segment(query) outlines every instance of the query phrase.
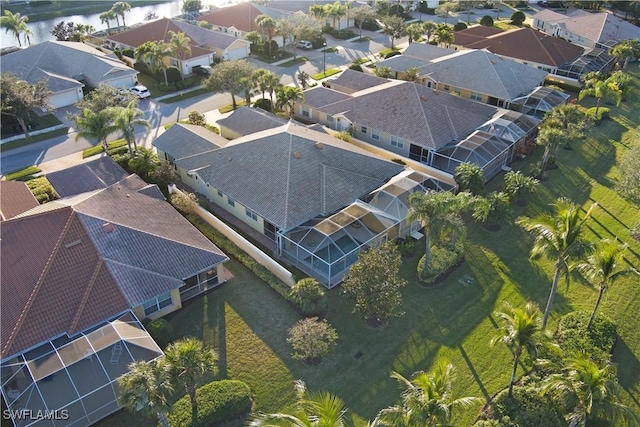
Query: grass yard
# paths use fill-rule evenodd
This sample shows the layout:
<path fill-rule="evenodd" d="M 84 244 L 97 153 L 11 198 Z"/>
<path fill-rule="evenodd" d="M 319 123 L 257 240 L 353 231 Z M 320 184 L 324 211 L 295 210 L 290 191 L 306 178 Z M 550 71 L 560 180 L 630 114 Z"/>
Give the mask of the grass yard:
<path fill-rule="evenodd" d="M 356 425 L 362 426 L 380 410 L 399 401 L 401 388 L 388 376 L 393 369 L 407 376 L 418 370 L 428 370 L 437 358 L 448 358 L 458 370 L 453 397 L 474 396 L 489 399 L 508 384 L 512 357 L 506 346 L 489 347 L 489 340 L 496 333 L 497 319 L 493 314 L 505 300 L 516 306 L 532 299 L 544 310 L 552 278 L 552 264 L 548 260 L 529 260 L 532 239 L 512 222 L 520 215 L 532 216 L 549 209 L 547 204 L 563 195 L 588 208 L 595 202 L 599 204 L 588 224 L 586 237 L 592 240 L 615 237 L 629 244 L 626 261 L 640 269 L 640 244 L 629 236 L 628 229 L 640 219 L 639 208 L 618 197 L 613 189 L 617 171 L 615 165 L 632 144 L 640 140 L 640 82 L 637 78 L 632 92 L 620 107 L 611 107 L 611 119 L 592 129 L 584 140 L 572 142 L 573 151 L 560 150 L 558 169 L 549 171 L 547 179 L 525 207 L 514 206 L 510 217 L 499 232 L 490 232 L 469 221 L 464 263 L 437 287 L 423 287 L 416 282 L 416 264 L 424 249 L 424 241 L 417 242 L 417 256 L 404 262 L 401 272 L 410 283 L 403 291 L 405 317 L 393 320 L 379 329 L 373 329 L 351 312 L 352 306 L 338 288 L 329 292 L 330 308 L 327 317 L 340 336 L 335 356 L 313 367 L 291 359 L 286 341 L 288 328 L 300 317 L 285 301 L 234 260 L 226 265 L 236 276 L 230 283 L 191 303 L 169 319 L 178 334 L 196 336 L 213 346 L 221 356 L 221 376 L 246 381 L 255 393 L 257 411 L 272 412 L 290 408 L 294 401 L 293 380 L 304 379 L 311 391 L 331 391 L 344 400 Z M 626 403 L 640 412 L 640 279 L 629 277 L 618 280 L 603 300 L 599 312 L 612 318 L 617 325 L 620 336 L 614 356 Z M 561 315 L 576 309 L 591 310 L 597 293 L 575 274 L 569 286 L 561 282 L 549 326 L 553 329 Z M 468 426 L 473 423 L 480 408 L 480 403 L 471 409 L 454 414 L 453 426 Z M 513 164 L 513 168 L 529 173 L 541 156 L 539 149 L 533 156 Z M 129 425 L 133 417 L 121 413 L 102 424 L 110 426 Z M 488 192 L 500 188 L 502 179 L 501 175 L 488 183 Z M 640 68 L 636 62 L 632 70 L 640 77 Z M 155 424 L 134 421 L 142 427 Z"/>
<path fill-rule="evenodd" d="M 312 79 L 318 81 L 331 76 L 339 73 L 344 71 L 338 68 L 332 68 L 334 69 L 329 69 L 324 72 L 322 72 L 315 74 L 311 76 Z"/>

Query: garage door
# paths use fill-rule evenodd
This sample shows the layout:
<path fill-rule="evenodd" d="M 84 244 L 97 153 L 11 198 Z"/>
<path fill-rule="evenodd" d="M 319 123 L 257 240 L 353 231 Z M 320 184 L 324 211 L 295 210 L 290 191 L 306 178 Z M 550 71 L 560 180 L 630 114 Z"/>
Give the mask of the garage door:
<path fill-rule="evenodd" d="M 248 49 L 244 46 L 241 47 L 243 48 L 240 48 L 232 50 L 227 50 L 227 59 L 229 60 L 246 58 L 248 55 Z"/>
<path fill-rule="evenodd" d="M 78 89 L 71 89 L 73 90 L 57 93 L 50 96 L 50 102 L 54 108 L 58 108 L 71 105 L 81 100 L 82 98 L 82 90 Z"/>

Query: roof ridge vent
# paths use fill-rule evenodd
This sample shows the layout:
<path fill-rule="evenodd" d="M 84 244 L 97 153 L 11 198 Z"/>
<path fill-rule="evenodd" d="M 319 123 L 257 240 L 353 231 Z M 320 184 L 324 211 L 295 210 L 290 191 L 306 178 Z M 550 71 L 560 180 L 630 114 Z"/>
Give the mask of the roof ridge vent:
<path fill-rule="evenodd" d="M 428 98 L 427 97 L 426 95 L 421 95 L 420 98 L 423 102 L 426 102 Z"/>
<path fill-rule="evenodd" d="M 110 233 L 114 231 L 115 231 L 115 227 L 112 223 L 108 222 L 102 225 L 102 228 L 105 233 Z"/>

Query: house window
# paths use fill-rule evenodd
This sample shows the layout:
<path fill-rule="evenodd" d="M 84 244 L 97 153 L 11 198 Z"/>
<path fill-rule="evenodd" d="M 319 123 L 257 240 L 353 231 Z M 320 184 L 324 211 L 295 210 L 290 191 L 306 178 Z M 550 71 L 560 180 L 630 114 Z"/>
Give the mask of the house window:
<path fill-rule="evenodd" d="M 403 142 L 396 137 L 393 137 L 393 135 L 390 139 L 390 145 L 398 148 L 402 149 L 404 146 Z"/>
<path fill-rule="evenodd" d="M 449 90 L 450 92 L 450 86 L 445 84 L 444 87 L 444 89 L 443 90 L 448 92 Z"/>
<path fill-rule="evenodd" d="M 162 294 L 155 298 L 146 302 L 143 304 L 144 312 L 146 316 L 161 310 L 166 307 L 172 305 L 172 301 L 170 292 Z"/>
<path fill-rule="evenodd" d="M 380 138 L 379 131 L 375 130 L 372 130 L 371 135 L 372 139 L 377 140 L 377 141 L 381 139 Z"/>
<path fill-rule="evenodd" d="M 432 87 L 432 82 L 430 81 L 425 82 L 427 83 L 427 87 L 430 88 Z"/>
<path fill-rule="evenodd" d="M 471 97 L 472 100 L 481 101 L 482 97 L 481 94 L 474 92 L 472 92 Z"/>
<path fill-rule="evenodd" d="M 247 208 L 245 208 L 245 212 L 247 217 L 251 218 L 252 220 L 257 221 L 257 214 L 253 211 Z"/>
<path fill-rule="evenodd" d="M 361 126 L 360 131 L 363 134 L 367 134 L 367 127 L 365 126 Z"/>
<path fill-rule="evenodd" d="M 228 198 L 228 204 L 233 207 L 235 207 L 235 200 L 233 198 L 229 197 Z"/>
<path fill-rule="evenodd" d="M 170 66 L 174 67 L 178 67 L 179 64 L 177 60 L 172 58 L 170 58 Z"/>
<path fill-rule="evenodd" d="M 223 197 L 223 193 L 219 190 L 217 190 L 217 193 L 219 197 Z"/>
<path fill-rule="evenodd" d="M 326 121 L 332 123 L 333 123 L 334 119 L 332 115 L 328 114 L 326 116 Z"/>
<path fill-rule="evenodd" d="M 308 107 L 302 107 L 302 115 L 305 117 L 311 117 L 310 111 Z"/>

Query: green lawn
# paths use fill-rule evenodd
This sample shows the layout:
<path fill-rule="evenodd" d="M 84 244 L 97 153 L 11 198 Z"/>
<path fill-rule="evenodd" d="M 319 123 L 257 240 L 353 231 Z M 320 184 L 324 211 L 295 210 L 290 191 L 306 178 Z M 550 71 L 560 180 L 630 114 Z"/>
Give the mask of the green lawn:
<path fill-rule="evenodd" d="M 373 418 L 379 410 L 399 401 L 400 389 L 388 375 L 393 369 L 407 376 L 418 370 L 427 370 L 438 357 L 448 358 L 457 368 L 454 396 L 476 396 L 488 399 L 508 384 L 512 357 L 505 346 L 489 347 L 489 341 L 496 331 L 495 309 L 501 309 L 503 300 L 518 306 L 531 299 L 544 308 L 552 278 L 552 264 L 547 260 L 530 261 L 531 238 L 512 222 L 519 215 L 531 216 L 548 209 L 547 203 L 566 195 L 587 209 L 595 201 L 600 205 L 588 223 L 587 238 L 616 237 L 630 245 L 626 261 L 640 269 L 640 243 L 631 239 L 627 231 L 640 217 L 637 207 L 618 197 L 612 189 L 617 172 L 615 165 L 631 143 L 638 143 L 640 119 L 640 83 L 636 79 L 634 90 L 620 107 L 611 107 L 613 118 L 590 131 L 584 140 L 572 142 L 573 151 L 560 150 L 558 169 L 549 171 L 549 177 L 525 207 L 514 207 L 509 220 L 499 232 L 490 232 L 470 222 L 464 263 L 438 287 L 423 287 L 417 283 L 415 274 L 418 258 L 424 250 L 422 241 L 418 243 L 419 254 L 403 263 L 402 274 L 410 282 L 403 292 L 405 317 L 373 330 L 351 311 L 352 307 L 339 288 L 330 291 L 330 307 L 327 317 L 340 336 L 335 356 L 316 366 L 308 366 L 289 357 L 289 347 L 286 342 L 287 330 L 300 317 L 285 301 L 236 262 L 229 262 L 228 267 L 236 277 L 231 282 L 190 304 L 169 320 L 180 335 L 195 335 L 214 347 L 221 356 L 221 375 L 245 381 L 254 389 L 257 411 L 280 411 L 294 403 L 293 380 L 299 378 L 305 380 L 310 390 L 325 390 L 335 393 L 345 401 L 357 426 Z M 624 390 L 624 401 L 640 411 L 640 312 L 640 282 L 630 277 L 616 283 L 601 304 L 600 313 L 608 315 L 616 322 L 620 336 L 613 358 L 619 365 L 619 377 Z M 592 308 L 597 293 L 576 275 L 569 286 L 561 282 L 549 325 L 553 328 L 560 316 L 572 310 Z M 480 404 L 472 409 L 454 414 L 453 426 L 469 426 L 475 421 Z M 529 172 L 542 153 L 538 150 L 536 154 L 513 164 L 513 168 Z M 118 415 L 103 424 L 126 426 L 130 415 Z M 500 188 L 502 177 L 497 177 L 488 184 L 488 191 Z M 465 285 L 464 276 L 474 277 L 472 283 Z M 634 72 L 640 75 L 638 64 L 634 64 Z"/>
<path fill-rule="evenodd" d="M 334 69 L 329 69 L 324 72 L 322 72 L 312 75 L 311 78 L 316 81 L 339 73 L 344 71 L 338 68 L 332 68 Z"/>

